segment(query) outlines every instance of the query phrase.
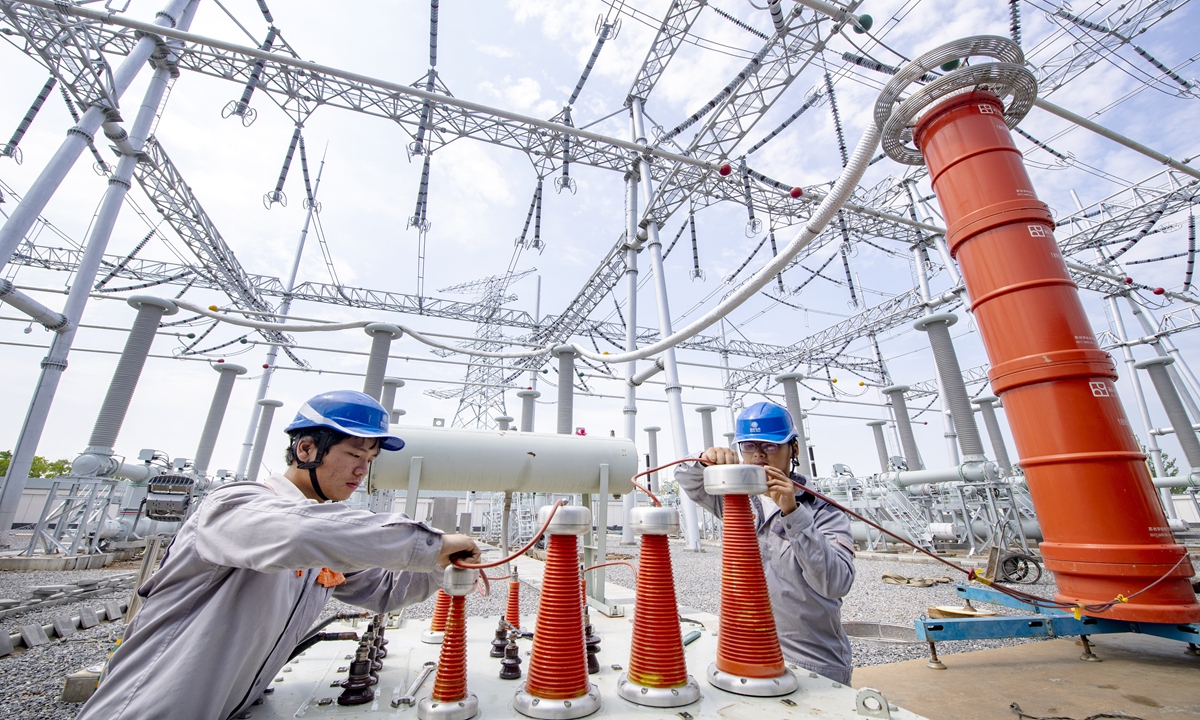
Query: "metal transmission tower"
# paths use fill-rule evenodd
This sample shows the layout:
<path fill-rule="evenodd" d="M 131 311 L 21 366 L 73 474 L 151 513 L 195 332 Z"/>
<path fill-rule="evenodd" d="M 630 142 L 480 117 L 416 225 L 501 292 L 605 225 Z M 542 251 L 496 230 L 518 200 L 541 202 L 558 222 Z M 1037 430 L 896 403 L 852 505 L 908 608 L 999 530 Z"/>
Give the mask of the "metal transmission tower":
<path fill-rule="evenodd" d="M 1047 41 L 1029 53 L 1028 60 L 1035 69 L 1041 96 L 1049 95 L 1097 63 L 1108 61 L 1151 86 L 1171 94 L 1196 96 L 1196 83 L 1180 77 L 1133 40 L 1186 4 L 1188 0 L 1135 0 L 1106 8 L 1101 3 L 1077 14 L 1069 10 L 1069 5 L 1063 3 L 1054 11 L 1047 11 L 1046 17 L 1060 27 L 1063 36 L 1059 42 Z M 1142 60 L 1135 63 L 1126 60 L 1116 51 L 1128 45 Z M 1150 72 L 1145 64 L 1152 66 L 1158 72 Z"/>
<path fill-rule="evenodd" d="M 459 398 L 459 403 L 451 427 L 484 428 L 490 426 L 495 417 L 506 415 L 504 391 L 508 383 L 505 379 L 504 361 L 498 358 L 472 357 L 462 387 L 427 391 L 427 395 L 443 399 Z M 536 271 L 532 268 L 518 272 L 508 271 L 504 274 L 439 289 L 439 292 L 476 295 L 484 316 L 475 333 L 477 340 L 463 346 L 482 351 L 499 351 L 507 347 L 495 341 L 503 339 L 502 326 L 492 321 L 488 309 L 499 315 L 504 304 L 516 300 L 517 296 L 508 293 L 508 286 Z"/>

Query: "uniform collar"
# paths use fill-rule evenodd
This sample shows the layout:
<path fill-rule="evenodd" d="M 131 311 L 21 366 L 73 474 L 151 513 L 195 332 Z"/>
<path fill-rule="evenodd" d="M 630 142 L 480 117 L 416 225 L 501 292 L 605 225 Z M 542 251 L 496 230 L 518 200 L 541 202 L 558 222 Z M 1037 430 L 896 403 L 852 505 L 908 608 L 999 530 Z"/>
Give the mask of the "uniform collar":
<path fill-rule="evenodd" d="M 274 473 L 263 483 L 274 490 L 278 496 L 292 500 L 301 501 L 308 500 L 295 484 L 285 476 L 279 473 Z"/>

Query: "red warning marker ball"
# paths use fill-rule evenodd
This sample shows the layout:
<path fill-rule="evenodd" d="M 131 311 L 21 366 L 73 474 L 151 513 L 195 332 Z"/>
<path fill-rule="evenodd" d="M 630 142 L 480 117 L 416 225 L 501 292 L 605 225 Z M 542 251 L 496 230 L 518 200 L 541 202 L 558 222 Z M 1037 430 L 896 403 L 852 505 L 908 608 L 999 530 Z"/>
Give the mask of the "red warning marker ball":
<path fill-rule="evenodd" d="M 262 365 L 263 369 L 269 369 L 270 365 L 265 363 Z"/>
<path fill-rule="evenodd" d="M 225 359 L 221 358 L 216 361 L 219 364 L 221 364 L 225 362 Z"/>
<path fill-rule="evenodd" d="M 1132 277 L 1126 277 L 1125 280 L 1126 284 L 1133 284 L 1134 281 Z"/>
<path fill-rule="evenodd" d="M 789 194 L 791 198 L 796 199 L 800 198 L 803 194 L 802 188 L 798 187 L 794 187 L 790 190 Z"/>
<path fill-rule="evenodd" d="M 718 171 L 721 176 L 727 176 L 731 174 L 732 170 L 731 165 L 726 162 L 719 167 Z"/>
<path fill-rule="evenodd" d="M 1161 287 L 1157 287 L 1153 289 L 1153 294 L 1158 295 L 1162 295 L 1165 293 L 1165 289 Z"/>

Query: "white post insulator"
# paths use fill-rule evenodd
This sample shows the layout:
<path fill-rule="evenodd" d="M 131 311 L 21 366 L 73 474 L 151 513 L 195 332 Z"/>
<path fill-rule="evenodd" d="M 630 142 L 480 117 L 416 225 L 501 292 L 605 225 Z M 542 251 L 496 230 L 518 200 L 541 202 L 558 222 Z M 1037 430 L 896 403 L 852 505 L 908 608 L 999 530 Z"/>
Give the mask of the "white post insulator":
<path fill-rule="evenodd" d="M 573 434 L 573 402 L 575 373 L 574 366 L 574 360 L 576 353 L 573 347 L 568 345 L 556 346 L 550 354 L 559 359 L 557 418 L 557 434 Z"/>
<path fill-rule="evenodd" d="M 402 331 L 394 325 L 383 323 L 371 323 L 364 327 L 364 332 L 372 338 L 372 343 L 364 380 L 363 393 L 379 401 L 381 396 L 391 342 L 402 335 Z"/>
<path fill-rule="evenodd" d="M 718 409 L 714 406 L 703 406 L 696 408 L 696 412 L 701 414 L 703 447 L 706 449 L 715 446 L 715 442 L 713 424 L 713 413 Z"/>
<path fill-rule="evenodd" d="M 647 469 L 658 467 L 659 463 L 657 439 L 657 433 L 661 431 L 661 427 L 655 426 L 643 428 L 648 435 L 648 465 Z M 651 491 L 657 494 L 659 490 L 659 473 L 655 472 L 650 475 L 650 486 Z"/>
<path fill-rule="evenodd" d="M 972 400 L 973 404 L 977 405 L 984 422 L 999 468 L 1005 476 L 1011 475 L 1012 470 L 1011 463 L 995 410 L 995 403 L 999 402 L 999 398 L 992 396 L 984 396 Z"/>
<path fill-rule="evenodd" d="M 901 385 L 894 385 L 881 389 L 882 393 L 889 398 L 895 415 L 895 419 L 902 446 L 902 451 L 909 470 L 919 470 L 924 467 L 914 437 L 904 394 L 909 390 L 909 386 Z"/>
<path fill-rule="evenodd" d="M 1168 366 L 1174 363 L 1174 358 L 1159 356 L 1134 363 L 1135 368 L 1145 370 L 1149 375 L 1175 433 L 1185 457 L 1192 468 L 1200 468 L 1200 440 L 1188 417 L 1177 390 L 1167 370 Z"/>
<path fill-rule="evenodd" d="M 881 472 L 887 472 L 889 469 L 889 463 L 885 437 L 883 431 L 883 427 L 887 424 L 887 420 L 877 420 L 866 423 L 872 429 L 880 464 Z"/>
<path fill-rule="evenodd" d="M 532 389 L 527 389 L 516 392 L 516 396 L 522 400 L 522 413 L 520 423 L 520 431 L 524 433 L 534 433 L 536 400 L 542 393 Z"/>
<path fill-rule="evenodd" d="M 164 315 L 172 315 L 178 312 L 178 308 L 173 302 L 155 297 L 139 295 L 129 298 L 128 303 L 138 311 L 97 418 L 86 452 L 110 455 L 126 415 L 160 322 Z"/>
<path fill-rule="evenodd" d="M 961 369 L 948 328 L 957 322 L 958 317 L 950 312 L 923 317 L 914 323 L 914 328 L 928 335 L 936 366 L 953 420 L 964 462 L 984 460 L 984 447 L 974 418 Z"/>
<path fill-rule="evenodd" d="M 193 468 L 195 474 L 202 477 L 206 475 L 236 378 L 247 373 L 247 369 L 239 365 L 224 362 L 211 365 L 220 375 L 196 452 Z"/>
<path fill-rule="evenodd" d="M 258 428 L 246 473 L 246 481 L 256 482 L 271 427 L 275 410 L 283 405 L 282 401 L 270 399 L 264 399 L 257 402 L 261 409 Z"/>
<path fill-rule="evenodd" d="M 496 417 L 495 420 L 500 431 L 507 431 L 510 429 L 510 425 L 514 420 L 514 418 L 510 416 L 505 415 Z"/>
<path fill-rule="evenodd" d="M 396 377 L 384 377 L 382 383 L 382 393 L 380 401 L 392 419 L 391 422 L 395 422 L 394 415 L 395 409 L 395 398 L 398 389 L 405 386 L 404 380 Z"/>

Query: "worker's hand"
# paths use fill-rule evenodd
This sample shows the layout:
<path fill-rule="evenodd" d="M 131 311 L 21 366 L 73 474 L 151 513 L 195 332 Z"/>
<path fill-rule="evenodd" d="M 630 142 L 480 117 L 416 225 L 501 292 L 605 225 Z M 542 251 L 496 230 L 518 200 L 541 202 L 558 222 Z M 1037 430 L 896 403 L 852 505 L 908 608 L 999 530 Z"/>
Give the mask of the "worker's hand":
<path fill-rule="evenodd" d="M 737 452 L 731 448 L 721 447 L 711 447 L 703 452 L 700 457 L 706 465 L 739 464 L 740 460 Z"/>
<path fill-rule="evenodd" d="M 481 550 L 473 539 L 465 535 L 457 534 L 445 534 L 443 538 L 441 551 L 437 560 L 437 565 L 442 568 L 448 567 L 452 560 L 460 560 L 471 564 L 478 563 L 481 557 Z"/>
<path fill-rule="evenodd" d="M 797 508 L 795 496 L 796 488 L 790 477 L 782 471 L 772 466 L 764 466 L 767 477 L 767 490 L 766 494 L 775 504 L 779 506 L 783 515 L 788 515 Z"/>

